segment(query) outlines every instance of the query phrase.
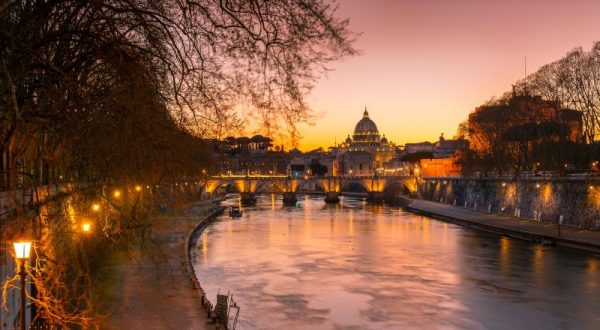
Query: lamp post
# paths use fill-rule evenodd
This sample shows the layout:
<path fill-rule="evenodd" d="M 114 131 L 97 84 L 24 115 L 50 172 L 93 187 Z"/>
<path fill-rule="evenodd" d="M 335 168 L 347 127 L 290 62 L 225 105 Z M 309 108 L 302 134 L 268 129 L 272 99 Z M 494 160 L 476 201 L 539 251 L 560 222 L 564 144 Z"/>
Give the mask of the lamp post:
<path fill-rule="evenodd" d="M 85 234 L 89 234 L 91 231 L 91 224 L 86 222 L 82 224 L 82 228 L 81 228 L 83 233 Z"/>
<path fill-rule="evenodd" d="M 15 257 L 19 264 L 19 273 L 21 285 L 20 302 L 20 329 L 25 330 L 25 296 L 26 298 L 25 289 L 25 281 L 26 279 L 25 264 L 27 260 L 30 256 L 31 242 L 29 241 L 18 241 L 13 243 L 15 253 Z"/>

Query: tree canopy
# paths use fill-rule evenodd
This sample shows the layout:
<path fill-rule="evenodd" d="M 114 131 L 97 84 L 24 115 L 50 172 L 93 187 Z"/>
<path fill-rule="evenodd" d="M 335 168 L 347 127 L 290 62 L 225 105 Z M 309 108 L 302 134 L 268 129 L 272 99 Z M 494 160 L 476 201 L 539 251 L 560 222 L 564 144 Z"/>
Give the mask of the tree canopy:
<path fill-rule="evenodd" d="M 420 152 L 410 153 L 402 156 L 400 160 L 404 162 L 417 162 L 421 160 L 422 159 L 433 159 L 434 157 L 432 153 L 430 152 L 418 151 Z"/>
<path fill-rule="evenodd" d="M 167 0 L 148 1 L 136 0 L 61 0 L 2 2 L 0 17 L 0 151 L 9 150 L 16 162 L 31 154 L 31 163 L 47 163 L 107 178 L 117 166 L 139 171 L 143 166 L 173 164 L 169 169 L 189 167 L 185 155 L 196 152 L 185 148 L 199 144 L 186 142 L 193 137 L 220 137 L 243 126 L 238 108 L 247 106 L 266 133 L 281 129 L 289 131 L 292 138 L 297 137 L 296 124 L 310 119 L 310 110 L 304 99 L 315 80 L 331 61 L 357 53 L 352 44 L 355 36 L 348 28 L 348 21 L 335 17 L 337 4 L 318 0 L 292 0 L 270 1 L 247 0 L 195 1 Z M 156 168 L 150 171 L 158 178 L 164 169 Z"/>

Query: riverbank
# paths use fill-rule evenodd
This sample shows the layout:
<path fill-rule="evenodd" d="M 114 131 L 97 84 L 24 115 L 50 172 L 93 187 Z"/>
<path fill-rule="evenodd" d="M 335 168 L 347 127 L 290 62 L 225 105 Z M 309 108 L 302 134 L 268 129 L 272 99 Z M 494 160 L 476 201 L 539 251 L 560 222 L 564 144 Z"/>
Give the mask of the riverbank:
<path fill-rule="evenodd" d="M 104 283 L 99 291 L 104 305 L 109 307 L 109 315 L 102 324 L 103 329 L 215 329 L 215 325 L 207 324 L 208 318 L 199 293 L 190 277 L 187 259 L 189 255 L 183 251 L 188 248 L 189 233 L 210 217 L 211 200 L 195 202 L 182 211 L 157 216 L 153 231 L 152 242 L 148 242 L 142 251 L 136 250 L 127 254 L 123 253 L 116 255 L 110 264 L 102 273 L 106 278 L 99 280 Z"/>
<path fill-rule="evenodd" d="M 405 208 L 411 212 L 450 222 L 463 226 L 497 234 L 531 241 L 544 244 L 548 244 L 572 248 L 600 255 L 600 232 L 580 229 L 571 227 L 561 226 L 559 235 L 559 227 L 556 225 L 513 217 L 481 212 L 465 208 L 423 200 L 414 200 Z"/>

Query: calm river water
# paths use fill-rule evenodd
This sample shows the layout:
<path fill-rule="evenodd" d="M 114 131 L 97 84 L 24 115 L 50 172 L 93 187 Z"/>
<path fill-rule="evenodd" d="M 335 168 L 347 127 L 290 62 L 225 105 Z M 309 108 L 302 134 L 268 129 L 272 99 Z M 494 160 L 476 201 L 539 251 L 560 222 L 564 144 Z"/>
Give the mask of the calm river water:
<path fill-rule="evenodd" d="M 225 213 L 200 236 L 193 254 L 195 269 L 202 285 L 211 301 L 216 302 L 217 290 L 232 292 L 241 310 L 238 329 L 554 329 L 600 329 L 600 259 L 576 252 L 482 233 L 425 217 L 413 215 L 396 208 L 368 205 L 359 199 L 343 198 L 341 205 L 325 205 L 322 197 L 302 197 L 296 207 L 283 207 L 280 195 L 261 196 L 256 207 L 244 208 L 243 218 L 233 220 Z M 233 205 L 236 201 L 228 200 L 223 205 Z"/>

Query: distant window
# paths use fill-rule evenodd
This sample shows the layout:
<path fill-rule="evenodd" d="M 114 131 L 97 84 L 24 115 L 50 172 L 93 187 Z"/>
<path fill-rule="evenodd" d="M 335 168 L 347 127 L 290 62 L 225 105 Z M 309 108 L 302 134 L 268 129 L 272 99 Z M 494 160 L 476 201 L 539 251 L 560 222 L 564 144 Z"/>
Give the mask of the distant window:
<path fill-rule="evenodd" d="M 362 170 L 363 168 L 362 164 L 359 164 L 359 170 Z"/>

